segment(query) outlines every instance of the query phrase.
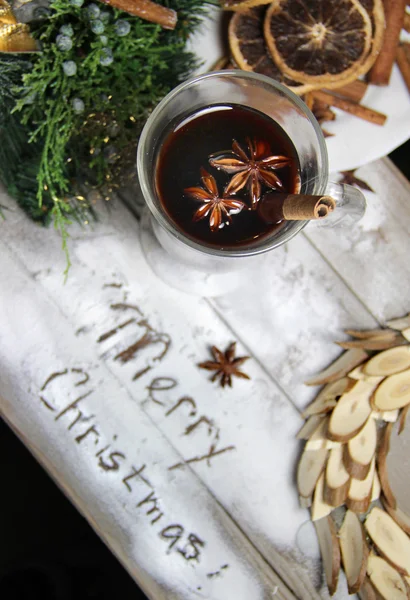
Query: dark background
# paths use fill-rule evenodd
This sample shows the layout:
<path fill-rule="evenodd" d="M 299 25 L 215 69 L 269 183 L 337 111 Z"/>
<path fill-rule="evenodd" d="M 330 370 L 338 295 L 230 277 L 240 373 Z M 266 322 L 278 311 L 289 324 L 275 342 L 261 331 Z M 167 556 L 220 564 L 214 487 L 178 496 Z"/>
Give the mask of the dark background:
<path fill-rule="evenodd" d="M 0 498 L 0 600 L 126 600 L 130 599 L 141 600 L 146 598 L 84 519 L 67 499 L 5 423 L 0 418 L 0 448 L 2 479 Z"/>
<path fill-rule="evenodd" d="M 2 477 L 2 486 L 0 496 L 0 600 L 81 600 L 85 599 L 112 600 L 142 600 L 146 598 L 90 527 L 11 431 L 0 418 L 0 449 Z M 410 180 L 410 141 L 389 156 Z"/>

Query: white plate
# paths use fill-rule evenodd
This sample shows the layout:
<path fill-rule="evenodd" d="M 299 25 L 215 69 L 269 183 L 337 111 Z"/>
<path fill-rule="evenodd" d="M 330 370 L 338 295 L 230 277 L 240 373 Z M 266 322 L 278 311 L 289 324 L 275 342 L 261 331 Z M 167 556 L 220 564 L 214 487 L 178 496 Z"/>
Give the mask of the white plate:
<path fill-rule="evenodd" d="M 326 123 L 325 128 L 335 136 L 327 139 L 327 143 L 331 172 L 343 171 L 356 168 L 373 161 L 386 155 L 410 138 L 410 95 L 396 65 L 392 74 L 390 85 L 386 87 L 370 86 L 361 103 L 387 115 L 387 120 L 383 126 L 375 125 L 336 109 L 337 119 L 333 122 Z M 204 62 L 198 72 L 204 72 L 210 69 L 218 59 L 225 55 L 224 42 L 221 32 L 221 10 L 213 9 L 193 37 L 190 43 L 190 49 Z"/>

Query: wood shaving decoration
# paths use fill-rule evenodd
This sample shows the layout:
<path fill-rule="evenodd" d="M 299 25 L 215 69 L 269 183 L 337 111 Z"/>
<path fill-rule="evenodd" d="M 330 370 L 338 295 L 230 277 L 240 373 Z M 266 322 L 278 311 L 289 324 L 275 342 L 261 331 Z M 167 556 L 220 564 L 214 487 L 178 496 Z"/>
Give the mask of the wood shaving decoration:
<path fill-rule="evenodd" d="M 297 438 L 305 440 L 305 446 L 298 466 L 297 483 L 301 506 L 311 508 L 311 517 L 317 532 L 327 584 L 331 595 L 336 592 L 340 569 L 344 568 L 349 594 L 358 593 L 361 598 L 372 598 L 380 600 L 410 600 L 410 517 L 400 505 L 390 485 L 387 464 L 390 442 L 395 426 L 398 436 L 404 430 L 410 405 L 410 342 L 408 334 L 410 322 L 410 315 L 389 322 L 386 328 L 374 330 L 347 330 L 353 341 L 338 343 L 349 349 L 323 372 L 309 381 L 309 385 L 325 384 L 318 396 L 303 413 L 306 421 Z M 343 173 L 347 183 L 354 184 L 367 190 L 371 188 L 351 171 Z"/>

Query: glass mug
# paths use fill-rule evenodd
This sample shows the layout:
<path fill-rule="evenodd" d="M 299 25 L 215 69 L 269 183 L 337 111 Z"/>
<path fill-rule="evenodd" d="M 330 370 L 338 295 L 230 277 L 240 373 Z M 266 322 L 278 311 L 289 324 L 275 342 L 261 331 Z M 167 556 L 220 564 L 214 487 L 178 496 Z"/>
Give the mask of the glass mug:
<path fill-rule="evenodd" d="M 188 112 L 193 113 L 213 104 L 236 104 L 255 109 L 277 122 L 286 132 L 294 144 L 300 162 L 301 194 L 330 195 L 336 200 L 336 210 L 324 220 L 318 222 L 322 226 L 351 225 L 359 220 L 365 212 L 366 204 L 363 194 L 353 186 L 328 183 L 328 160 L 325 140 L 320 127 L 312 113 L 300 98 L 283 85 L 265 76 L 238 70 L 213 72 L 190 79 L 171 91 L 159 104 L 146 122 L 139 141 L 137 156 L 137 169 L 142 194 L 146 204 L 141 223 L 141 242 L 144 254 L 153 271 L 162 279 L 172 286 L 189 293 L 208 296 L 224 294 L 246 282 L 246 269 L 254 268 L 258 256 L 274 249 L 290 240 L 304 228 L 309 221 L 288 221 L 282 228 L 252 243 L 235 248 L 223 249 L 207 247 L 185 235 L 170 218 L 162 206 L 157 193 L 155 181 L 156 160 L 164 132 L 171 121 L 182 120 Z"/>

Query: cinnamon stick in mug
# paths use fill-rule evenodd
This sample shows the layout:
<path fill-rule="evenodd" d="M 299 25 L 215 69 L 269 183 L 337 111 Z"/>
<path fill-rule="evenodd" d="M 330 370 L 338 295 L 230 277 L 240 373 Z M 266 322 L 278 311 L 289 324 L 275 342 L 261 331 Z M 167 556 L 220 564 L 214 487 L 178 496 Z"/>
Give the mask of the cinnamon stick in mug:
<path fill-rule="evenodd" d="M 267 223 L 277 223 L 283 220 L 296 221 L 315 220 L 324 218 L 336 208 L 336 202 L 332 197 L 316 195 L 290 194 L 275 192 L 267 192 L 261 199 L 258 204 L 258 212 L 260 217 Z"/>

